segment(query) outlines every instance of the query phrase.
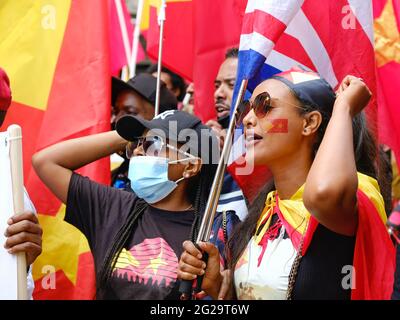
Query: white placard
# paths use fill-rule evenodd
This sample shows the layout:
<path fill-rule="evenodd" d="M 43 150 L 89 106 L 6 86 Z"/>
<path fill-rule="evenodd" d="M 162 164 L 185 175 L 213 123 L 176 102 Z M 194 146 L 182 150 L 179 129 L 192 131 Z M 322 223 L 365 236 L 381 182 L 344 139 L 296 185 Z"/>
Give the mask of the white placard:
<path fill-rule="evenodd" d="M 0 300 L 8 299 L 17 300 L 17 260 L 16 256 L 9 254 L 4 247 L 6 240 L 4 233 L 8 225 L 7 220 L 12 216 L 14 211 L 12 189 L 12 184 L 10 164 L 9 148 L 7 142 L 8 132 L 0 132 Z"/>

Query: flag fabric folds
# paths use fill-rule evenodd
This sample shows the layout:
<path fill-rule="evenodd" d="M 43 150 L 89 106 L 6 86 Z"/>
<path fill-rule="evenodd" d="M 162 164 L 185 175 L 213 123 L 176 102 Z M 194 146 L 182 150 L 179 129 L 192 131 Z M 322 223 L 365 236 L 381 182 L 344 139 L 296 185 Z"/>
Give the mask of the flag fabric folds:
<path fill-rule="evenodd" d="M 375 300 L 390 299 L 393 288 L 395 265 L 395 250 L 385 227 L 386 216 L 383 199 L 379 191 L 379 187 L 376 180 L 363 174 L 358 173 L 359 188 L 357 192 L 359 221 L 356 235 L 352 271 L 351 299 L 356 300 Z M 318 225 L 318 221 L 311 215 L 305 207 L 303 202 L 304 184 L 290 199 L 280 200 L 275 190 L 268 194 L 265 207 L 258 221 L 256 243 L 264 247 L 258 260 L 261 260 L 266 244 L 263 240 L 266 231 L 270 225 L 272 215 L 276 211 L 289 236 L 295 250 L 302 250 L 302 256 L 306 254 Z"/>
<path fill-rule="evenodd" d="M 377 114 L 376 95 L 375 59 L 373 45 L 372 4 L 368 1 L 350 0 L 331 0 L 320 2 L 310 0 L 272 1 L 263 1 L 249 0 L 245 12 L 240 40 L 238 75 L 235 90 L 236 97 L 242 79 L 249 79 L 247 97 L 260 81 L 280 72 L 285 71 L 297 66 L 317 72 L 335 88 L 344 77 L 349 74 L 363 78 L 373 93 L 373 98 L 366 110 L 370 128 L 377 133 L 376 118 Z M 253 180 L 245 176 L 235 176 L 244 193 L 247 194 L 248 183 Z M 232 171 L 236 164 L 232 163 L 228 170 Z M 268 174 L 264 174 L 263 179 L 268 178 Z M 250 198 L 255 195 L 249 194 Z"/>
<path fill-rule="evenodd" d="M 37 209 L 40 222 L 44 231 L 43 238 L 43 252 L 38 258 L 33 267 L 35 284 L 34 299 L 92 299 L 95 295 L 95 283 L 93 261 L 86 238 L 75 228 L 63 221 L 64 208 L 61 204 L 41 182 L 32 169 L 30 162 L 33 153 L 59 141 L 110 130 L 110 77 L 108 15 L 107 2 L 91 0 L 80 1 L 76 0 L 33 0 L 31 1 L 1 1 L 0 6 L 0 63 L 10 77 L 13 101 L 4 124 L 4 128 L 13 123 L 19 124 L 23 129 L 24 143 L 24 164 L 25 184 L 29 194 Z M 80 172 L 102 183 L 109 183 L 110 169 L 109 159 L 96 162 L 84 168 Z"/>
<path fill-rule="evenodd" d="M 225 52 L 232 47 L 238 47 L 240 35 L 242 18 L 246 4 L 245 0 L 167 0 L 166 15 L 164 30 L 163 57 L 162 56 L 163 65 L 195 84 L 195 113 L 203 122 L 216 117 L 213 98 L 214 86 L 214 81 L 220 65 L 224 59 Z M 159 30 L 157 19 L 157 11 L 161 4 L 161 0 L 145 0 L 144 12 L 149 12 L 148 17 L 143 22 L 142 27 L 146 32 L 148 42 L 147 51 L 150 57 L 155 60 L 158 58 Z"/>
<path fill-rule="evenodd" d="M 63 140 L 110 130 L 110 75 L 129 62 L 123 42 L 115 1 L 75 0 L 35 0 L 17 1 L 0 1 L 0 67 L 4 68 L 10 77 L 13 99 L 3 129 L 14 122 L 23 128 L 25 185 L 38 211 L 40 223 L 43 227 L 43 253 L 37 260 L 33 269 L 36 285 L 34 299 L 92 299 L 95 295 L 95 280 L 92 257 L 86 239 L 78 230 L 63 221 L 65 208 L 40 181 L 31 168 L 30 159 L 35 152 Z M 261 80 L 298 65 L 317 72 L 335 88 L 347 73 L 363 78 L 374 96 L 367 109 L 368 123 L 382 142 L 391 147 L 400 161 L 400 124 L 398 94 L 400 87 L 400 53 L 399 48 L 400 4 L 398 0 L 322 0 L 167 0 L 163 64 L 195 84 L 196 113 L 204 122 L 215 117 L 213 96 L 215 76 L 228 48 L 239 46 L 239 61 L 236 96 L 242 79 L 249 79 L 247 97 Z M 261 187 L 271 176 L 266 167 L 256 167 L 251 175 L 236 175 L 236 169 L 243 165 L 243 152 L 236 152 L 228 168 L 249 200 L 253 199 Z M 379 245 L 369 242 L 368 234 L 372 229 L 384 236 L 382 227 L 378 231 L 371 227 L 379 222 L 379 211 L 363 192 L 359 192 L 360 208 L 371 215 L 361 215 L 361 221 L 371 228 L 357 240 L 360 247 L 367 246 L 373 250 L 355 257 L 355 263 L 361 265 L 367 254 L 378 258 Z M 154 59 L 158 58 L 159 35 L 157 13 L 162 0 L 144 0 L 144 15 L 141 28 L 148 40 L 147 54 Z M 101 183 L 109 184 L 110 160 L 101 160 L 84 168 L 79 172 Z M 354 291 L 353 299 L 376 298 L 375 292 L 379 286 L 372 278 L 367 287 Z M 131 48 L 133 28 L 123 0 L 121 0 L 129 43 Z M 287 132 L 288 123 L 279 118 L 271 127 L 271 132 Z M 377 264 L 374 273 L 383 276 Z"/>
<path fill-rule="evenodd" d="M 118 76 L 121 69 L 126 66 L 130 66 L 131 64 L 133 45 L 133 36 L 136 26 L 132 25 L 131 17 L 126 4 L 125 0 L 108 0 L 109 25 L 110 59 L 111 74 L 114 76 Z M 141 43 L 139 42 L 136 63 L 143 61 L 145 58 L 145 53 Z M 119 7 L 121 11 L 119 14 Z"/>
<path fill-rule="evenodd" d="M 193 80 L 193 64 L 194 60 L 193 51 L 193 33 L 192 22 L 193 2 L 190 0 L 166 0 L 166 20 L 164 26 L 163 59 L 163 65 L 176 73 L 189 80 Z M 144 5 L 144 14 L 142 28 L 146 31 L 147 43 L 147 50 L 149 57 L 157 61 L 158 57 L 159 41 L 159 34 L 158 13 L 161 6 L 161 0 L 145 0 Z"/>

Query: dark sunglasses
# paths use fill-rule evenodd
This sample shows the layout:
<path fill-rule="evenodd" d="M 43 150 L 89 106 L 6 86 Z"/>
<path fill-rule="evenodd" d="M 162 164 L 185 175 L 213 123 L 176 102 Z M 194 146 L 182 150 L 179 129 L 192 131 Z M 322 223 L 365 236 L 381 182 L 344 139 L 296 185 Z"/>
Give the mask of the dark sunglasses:
<path fill-rule="evenodd" d="M 242 124 L 244 119 L 248 113 L 253 109 L 255 114 L 260 119 L 265 117 L 273 108 L 278 108 L 271 105 L 272 99 L 268 92 L 263 92 L 256 96 L 253 102 L 247 100 L 243 101 L 239 107 L 239 110 L 237 120 L 237 124 Z M 304 109 L 304 107 L 292 104 L 293 103 L 286 102 L 276 98 L 273 99 L 284 103 L 292 106 L 297 108 Z"/>
<path fill-rule="evenodd" d="M 184 152 L 173 146 L 169 144 L 164 142 L 163 138 L 159 136 L 148 136 L 144 137 L 138 137 L 133 140 L 126 145 L 126 156 L 129 160 L 134 155 L 134 150 L 140 146 L 142 146 L 145 155 L 150 156 L 155 156 L 155 157 L 159 156 L 163 149 L 166 147 L 190 158 L 196 158 L 196 157 L 186 152 Z"/>

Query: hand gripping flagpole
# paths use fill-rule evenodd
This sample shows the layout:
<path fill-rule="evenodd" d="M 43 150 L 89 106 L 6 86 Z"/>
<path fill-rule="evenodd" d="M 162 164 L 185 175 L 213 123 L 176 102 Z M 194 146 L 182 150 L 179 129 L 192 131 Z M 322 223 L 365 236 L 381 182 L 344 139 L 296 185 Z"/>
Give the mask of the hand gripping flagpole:
<path fill-rule="evenodd" d="M 155 116 L 159 115 L 160 100 L 161 70 L 162 64 L 163 42 L 164 25 L 166 18 L 166 0 L 162 0 L 162 2 L 159 13 L 158 17 L 158 21 L 160 26 L 159 49 L 158 56 L 157 80 L 156 92 L 155 111 Z"/>
<path fill-rule="evenodd" d="M 239 116 L 244 110 L 240 110 L 239 107 L 246 91 L 248 80 L 242 80 L 238 95 L 231 118 L 224 145 L 210 192 L 210 195 L 207 202 L 206 209 L 204 213 L 197 238 L 196 243 L 209 241 L 214 220 L 219 199 L 223 183 L 224 174 L 232 148 L 234 135 L 234 131 L 236 127 Z M 188 280 L 186 281 L 182 281 L 179 289 L 181 294 L 181 300 L 187 300 L 191 298 L 195 298 L 197 293 L 201 291 L 201 287 L 202 277 L 198 277 L 196 286 L 192 293 L 193 282 Z M 206 260 L 207 258 L 205 254 L 203 254 L 203 259 Z"/>
<path fill-rule="evenodd" d="M 22 134 L 21 127 L 17 125 L 11 125 L 8 129 L 8 138 L 10 149 L 11 177 L 12 175 L 12 190 L 13 196 L 14 214 L 22 214 L 24 211 L 24 198 L 23 179 L 22 144 Z M 27 272 L 26 253 L 17 253 L 17 279 L 18 283 L 17 290 L 17 296 L 18 300 L 28 300 L 27 291 Z"/>

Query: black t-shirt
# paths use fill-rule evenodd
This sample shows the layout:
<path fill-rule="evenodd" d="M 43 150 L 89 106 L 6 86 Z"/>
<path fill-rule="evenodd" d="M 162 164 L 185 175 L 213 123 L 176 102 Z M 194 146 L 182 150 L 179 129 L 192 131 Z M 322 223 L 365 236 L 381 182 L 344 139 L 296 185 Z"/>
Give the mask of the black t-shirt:
<path fill-rule="evenodd" d="M 351 300 L 351 287 L 350 276 L 357 276 L 351 273 L 353 261 L 356 236 L 345 236 L 334 232 L 328 229 L 321 224 L 318 224 L 308 249 L 306 253 L 300 262 L 293 291 L 293 300 Z"/>
<path fill-rule="evenodd" d="M 157 299 L 179 299 L 179 282 L 177 278 L 178 261 L 182 252 L 182 243 L 189 238 L 190 231 L 194 216 L 194 211 L 173 212 L 162 210 L 149 206 L 138 219 L 131 233 L 130 238 L 119 255 L 106 294 L 101 298 L 108 299 Z M 78 228 L 87 238 L 94 257 L 96 272 L 99 272 L 102 263 L 118 231 L 135 208 L 137 197 L 134 193 L 124 191 L 98 184 L 77 174 L 73 174 L 69 187 L 65 220 Z"/>

